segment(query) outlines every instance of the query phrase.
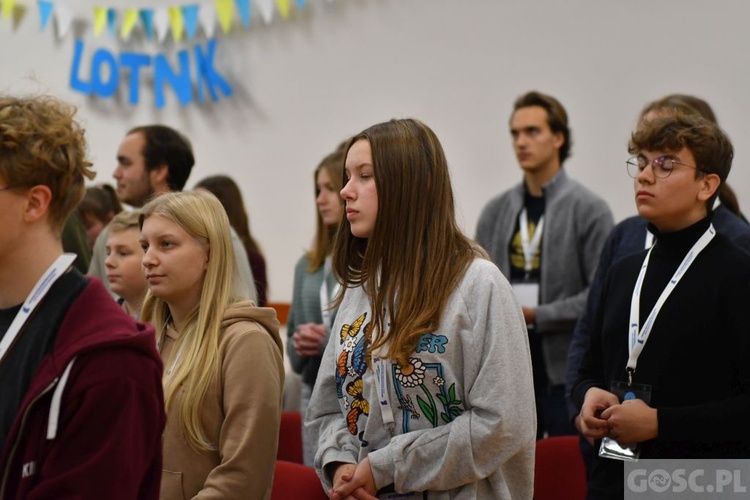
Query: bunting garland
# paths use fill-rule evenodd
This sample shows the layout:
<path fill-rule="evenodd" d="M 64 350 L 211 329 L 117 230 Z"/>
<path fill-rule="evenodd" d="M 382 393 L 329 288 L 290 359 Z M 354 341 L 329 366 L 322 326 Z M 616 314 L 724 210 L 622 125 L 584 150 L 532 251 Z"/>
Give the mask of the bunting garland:
<path fill-rule="evenodd" d="M 298 11 L 305 9 L 305 0 L 231 0 L 202 0 L 198 3 L 180 4 L 154 9 L 146 7 L 141 8 L 125 7 L 95 6 L 88 24 L 93 25 L 94 36 L 101 36 L 106 30 L 109 37 L 118 37 L 123 41 L 128 41 L 134 30 L 140 29 L 148 40 L 155 38 L 162 43 L 171 31 L 174 41 L 180 41 L 185 34 L 190 41 L 196 37 L 199 25 L 206 38 L 214 38 L 217 21 L 223 33 L 227 34 L 233 29 L 239 26 L 245 29 L 250 28 L 252 23 L 252 9 L 256 9 L 264 23 L 269 24 L 273 19 L 274 13 L 278 12 L 283 20 L 289 20 L 293 3 Z M 37 0 L 40 31 L 47 30 L 50 19 L 54 18 L 58 39 L 65 37 L 77 16 L 68 4 L 69 0 Z M 0 0 L 0 20 L 13 20 L 17 13 L 16 5 L 25 0 Z"/>
<path fill-rule="evenodd" d="M 124 13 L 122 26 L 120 34 L 123 41 L 127 41 L 137 22 L 139 18 L 139 13 L 137 9 L 130 8 L 126 8 Z"/>
<path fill-rule="evenodd" d="M 182 14 L 185 30 L 188 34 L 188 38 L 192 40 L 195 36 L 197 29 L 198 23 L 199 5 L 187 5 L 182 7 Z"/>
<path fill-rule="evenodd" d="M 128 42 L 137 30 L 147 39 L 163 43 L 171 32 L 174 41 L 195 40 L 200 26 L 206 39 L 190 48 L 179 48 L 172 57 L 162 53 L 133 52 L 124 47 L 115 52 L 103 47 L 88 48 L 80 35 L 75 41 L 69 84 L 74 91 L 101 98 L 113 98 L 122 88 L 129 104 L 138 104 L 141 95 L 140 88 L 146 85 L 153 87 L 154 103 L 157 109 L 163 108 L 167 102 L 166 90 L 171 89 L 174 97 L 183 106 L 193 103 L 201 104 L 209 100 L 215 101 L 233 94 L 232 86 L 216 65 L 216 27 L 226 34 L 240 26 L 247 29 L 253 24 L 253 7 L 265 24 L 271 23 L 276 11 L 284 21 L 291 18 L 293 5 L 298 10 L 306 8 L 303 0 L 185 0 L 191 3 L 167 5 L 156 8 L 115 7 L 102 5 L 94 6 L 85 19 L 71 7 L 72 0 L 0 0 L 0 22 L 19 23 L 25 10 L 24 2 L 35 2 L 38 9 L 40 31 L 45 31 L 54 17 L 56 38 L 62 39 L 69 33 L 74 22 L 79 26 L 92 28 L 95 37 L 106 36 Z"/>
<path fill-rule="evenodd" d="M 250 25 L 250 0 L 235 0 L 242 24 L 247 29 Z"/>
<path fill-rule="evenodd" d="M 15 0 L 0 0 L 0 14 L 3 19 L 11 19 L 14 11 L 15 4 Z"/>
<path fill-rule="evenodd" d="M 40 30 L 43 32 L 47 25 L 52 13 L 54 5 L 52 2 L 44 0 L 38 0 L 38 4 L 40 17 Z"/>
<path fill-rule="evenodd" d="M 257 5 L 259 10 L 260 10 L 261 16 L 266 24 L 268 24 L 272 21 L 273 15 L 273 4 L 274 0 L 256 0 Z"/>

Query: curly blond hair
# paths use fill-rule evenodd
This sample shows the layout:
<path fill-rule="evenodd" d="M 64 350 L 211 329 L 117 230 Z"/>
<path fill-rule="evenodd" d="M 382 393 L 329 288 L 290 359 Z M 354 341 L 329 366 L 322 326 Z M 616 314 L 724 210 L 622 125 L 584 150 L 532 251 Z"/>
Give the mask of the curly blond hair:
<path fill-rule="evenodd" d="M 75 107 L 50 96 L 16 97 L 0 95 L 0 176 L 11 189 L 26 189 L 39 185 L 47 186 L 51 190 L 52 198 L 49 208 L 49 221 L 53 229 L 60 231 L 69 215 L 83 197 L 85 186 L 84 178 L 93 179 L 95 174 L 91 168 L 92 163 L 87 160 L 84 131 L 73 118 L 76 111 Z"/>

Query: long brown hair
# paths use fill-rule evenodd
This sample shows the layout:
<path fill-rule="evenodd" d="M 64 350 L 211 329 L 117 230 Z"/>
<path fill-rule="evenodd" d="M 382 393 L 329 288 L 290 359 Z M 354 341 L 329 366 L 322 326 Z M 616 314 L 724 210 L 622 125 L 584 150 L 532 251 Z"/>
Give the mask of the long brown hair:
<path fill-rule="evenodd" d="M 257 242 L 253 237 L 250 230 L 249 220 L 240 189 L 234 181 L 229 177 L 225 175 L 215 175 L 204 178 L 194 187 L 204 189 L 210 192 L 220 201 L 226 212 L 231 226 L 236 231 L 248 254 L 253 253 L 262 253 Z"/>
<path fill-rule="evenodd" d="M 436 330 L 447 301 L 475 256 L 482 253 L 459 229 L 455 220 L 454 200 L 447 163 L 442 147 L 431 129 L 415 119 L 400 119 L 378 124 L 368 128 L 350 140 L 347 150 L 357 141 L 366 140 L 370 142 L 378 201 L 378 212 L 371 238 L 365 239 L 353 236 L 344 213 L 334 248 L 333 267 L 337 277 L 345 286 L 338 298 L 339 305 L 348 288 L 363 286 L 369 298 L 372 313 L 369 354 L 387 344 L 387 356 L 402 365 L 406 364 L 421 335 Z M 390 322 L 390 328 L 384 328 L 386 313 Z"/>
<path fill-rule="evenodd" d="M 339 224 L 326 226 L 316 206 L 316 231 L 313 248 L 308 252 L 308 259 L 310 263 L 308 271 L 313 272 L 318 269 L 324 264 L 325 260 L 333 252 L 334 242 Z M 315 189 L 316 199 L 319 194 L 317 183 L 317 178 L 320 171 L 325 170 L 329 176 L 333 189 L 338 192 L 342 189 L 343 167 L 348 142 L 342 142 L 334 152 L 329 154 L 323 159 L 315 170 L 313 178 Z"/>

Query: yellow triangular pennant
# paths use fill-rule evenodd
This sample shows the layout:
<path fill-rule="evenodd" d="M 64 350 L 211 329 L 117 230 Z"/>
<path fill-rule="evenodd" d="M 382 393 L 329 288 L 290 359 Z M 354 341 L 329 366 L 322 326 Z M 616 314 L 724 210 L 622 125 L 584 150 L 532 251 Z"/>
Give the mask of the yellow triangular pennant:
<path fill-rule="evenodd" d="M 290 12 L 290 0 L 276 0 L 277 6 L 281 15 L 284 20 L 287 20 L 289 16 Z"/>
<path fill-rule="evenodd" d="M 12 18 L 14 8 L 15 0 L 0 0 L 2 18 L 8 19 Z"/>
<path fill-rule="evenodd" d="M 184 29 L 184 22 L 181 7 L 174 7 L 169 7 L 169 13 L 170 23 L 172 30 L 173 39 L 176 41 L 181 41 Z"/>
<path fill-rule="evenodd" d="M 233 14 L 233 0 L 215 0 L 215 4 L 218 18 L 223 32 L 228 33 L 231 29 Z"/>
<path fill-rule="evenodd" d="M 107 21 L 107 13 L 108 9 L 105 7 L 94 7 L 94 30 L 95 36 L 99 36 L 105 28 Z"/>
<path fill-rule="evenodd" d="M 122 40 L 127 41 L 139 18 L 139 13 L 138 9 L 126 8 L 124 14 L 123 21 L 121 29 L 121 36 Z"/>

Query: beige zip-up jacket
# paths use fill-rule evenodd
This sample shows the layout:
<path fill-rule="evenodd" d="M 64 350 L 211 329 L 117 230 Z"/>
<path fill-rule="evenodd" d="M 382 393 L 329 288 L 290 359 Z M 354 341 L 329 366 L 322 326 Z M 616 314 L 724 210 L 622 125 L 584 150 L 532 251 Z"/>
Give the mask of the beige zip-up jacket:
<path fill-rule="evenodd" d="M 208 438 L 217 446 L 215 450 L 198 452 L 192 448 L 184 437 L 176 413 L 168 411 L 163 443 L 163 473 L 161 487 L 162 500 L 205 499 L 269 499 L 271 493 L 277 449 L 284 380 L 283 349 L 279 333 L 279 325 L 274 308 L 256 308 L 251 301 L 234 303 L 225 312 L 220 336 L 218 370 L 204 400 L 203 424 Z M 161 350 L 165 366 L 170 367 L 176 354 L 175 349 L 179 336 L 169 329 Z M 181 395 L 177 395 L 174 403 L 179 403 Z"/>

